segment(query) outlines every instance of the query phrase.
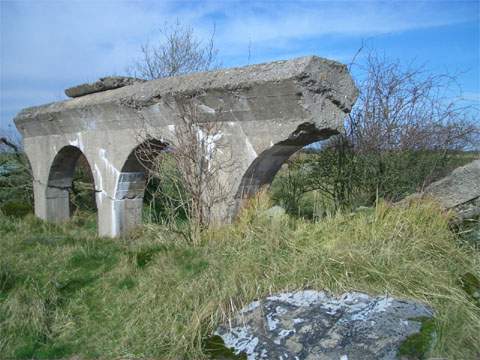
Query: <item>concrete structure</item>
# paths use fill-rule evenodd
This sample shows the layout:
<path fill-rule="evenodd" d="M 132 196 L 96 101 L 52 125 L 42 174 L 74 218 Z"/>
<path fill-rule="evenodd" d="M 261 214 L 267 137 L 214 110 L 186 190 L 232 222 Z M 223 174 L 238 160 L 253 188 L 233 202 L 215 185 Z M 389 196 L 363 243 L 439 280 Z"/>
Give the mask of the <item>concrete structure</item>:
<path fill-rule="evenodd" d="M 455 215 L 453 221 L 455 223 L 459 223 L 465 220 L 474 218 L 480 216 L 480 158 L 454 170 L 447 176 L 428 185 L 422 192 L 410 195 L 399 203 L 408 203 L 409 200 L 425 197 L 432 198 L 440 204 L 443 209 L 453 211 Z"/>
<path fill-rule="evenodd" d="M 142 199 L 145 179 L 143 169 L 132 155 L 146 135 L 152 134 L 163 143 L 168 143 L 186 104 L 196 107 L 200 123 L 222 123 L 221 131 L 211 139 L 212 145 L 221 144 L 229 148 L 228 155 L 220 151 L 216 152 L 212 162 L 221 162 L 221 156 L 232 156 L 235 166 L 218 173 L 219 181 L 228 187 L 227 199 L 216 205 L 215 216 L 225 222 L 233 218 L 243 199 L 254 194 L 262 187 L 269 184 L 284 161 L 296 151 L 304 146 L 337 133 L 356 99 L 357 91 L 345 65 L 316 57 L 304 57 L 297 59 L 155 80 L 89 94 L 64 101 L 26 109 L 20 112 L 14 120 L 23 137 L 25 150 L 31 164 L 34 176 L 35 212 L 38 217 L 49 221 L 60 222 L 69 217 L 68 193 L 77 159 L 83 153 L 89 163 L 95 183 L 100 235 L 117 236 L 141 222 Z"/>

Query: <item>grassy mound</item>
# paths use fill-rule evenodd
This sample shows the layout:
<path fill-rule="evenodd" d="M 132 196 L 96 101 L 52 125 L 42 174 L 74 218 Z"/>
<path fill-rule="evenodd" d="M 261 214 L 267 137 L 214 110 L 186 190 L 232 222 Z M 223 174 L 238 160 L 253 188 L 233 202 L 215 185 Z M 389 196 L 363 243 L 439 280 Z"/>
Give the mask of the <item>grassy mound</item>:
<path fill-rule="evenodd" d="M 480 257 L 478 251 L 458 242 L 448 228 L 447 219 L 432 203 L 418 203 L 402 209 L 380 204 L 374 209 L 351 215 L 336 215 L 315 223 L 291 218 L 287 216 L 271 219 L 261 213 L 269 205 L 267 201 L 256 201 L 248 208 L 236 224 L 205 232 L 199 245 L 193 246 L 160 226 L 147 226 L 124 239 L 113 240 L 96 237 L 91 218 L 78 227 L 78 219 L 60 227 L 43 223 L 31 217 L 20 219 L 0 217 L 0 351 L 6 358 L 54 358 L 78 355 L 82 358 L 140 357 L 166 359 L 198 359 L 204 357 L 202 345 L 217 325 L 242 305 L 272 292 L 305 288 L 324 289 L 336 293 L 352 290 L 416 299 L 430 304 L 436 311 L 434 326 L 436 341 L 430 355 L 461 359 L 473 359 L 479 357 L 480 310 L 463 288 L 460 279 L 465 273 L 480 274 Z"/>

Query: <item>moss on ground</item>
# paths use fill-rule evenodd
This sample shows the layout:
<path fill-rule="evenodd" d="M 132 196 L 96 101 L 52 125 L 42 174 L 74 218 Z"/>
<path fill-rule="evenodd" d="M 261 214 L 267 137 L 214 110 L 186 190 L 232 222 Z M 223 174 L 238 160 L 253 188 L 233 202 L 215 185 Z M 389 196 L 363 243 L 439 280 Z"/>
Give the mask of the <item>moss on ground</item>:
<path fill-rule="evenodd" d="M 426 359 L 429 352 L 432 347 L 435 336 L 435 321 L 433 318 L 425 317 L 418 318 L 414 318 L 409 320 L 414 321 L 421 322 L 421 327 L 419 332 L 415 334 L 411 335 L 403 342 L 399 348 L 398 354 L 400 358 L 406 358 L 410 360 L 421 360 Z"/>

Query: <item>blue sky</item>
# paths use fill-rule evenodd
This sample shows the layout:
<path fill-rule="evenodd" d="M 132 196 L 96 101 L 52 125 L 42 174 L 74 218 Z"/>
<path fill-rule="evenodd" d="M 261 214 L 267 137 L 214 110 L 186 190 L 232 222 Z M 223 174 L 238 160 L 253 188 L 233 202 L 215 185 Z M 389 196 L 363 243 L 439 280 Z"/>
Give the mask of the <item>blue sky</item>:
<path fill-rule="evenodd" d="M 52 1 L 32 0 L 16 1 L 0 0 L 1 85 L 0 90 L 0 132 L 12 131 L 12 119 L 21 108 L 65 99 L 64 88 L 113 74 L 121 75 L 139 54 L 140 44 L 160 38 L 159 30 L 165 22 L 174 22 L 177 18 L 193 27 L 200 38 L 207 40 L 215 23 L 216 27 L 216 44 L 219 50 L 219 58 L 224 67 L 244 65 L 249 62 L 255 63 L 313 54 L 348 63 L 363 41 L 391 57 L 407 62 L 414 60 L 434 72 L 460 72 L 459 81 L 465 98 L 477 106 L 480 101 L 480 0 L 462 1 L 333 1 L 104 1 Z"/>

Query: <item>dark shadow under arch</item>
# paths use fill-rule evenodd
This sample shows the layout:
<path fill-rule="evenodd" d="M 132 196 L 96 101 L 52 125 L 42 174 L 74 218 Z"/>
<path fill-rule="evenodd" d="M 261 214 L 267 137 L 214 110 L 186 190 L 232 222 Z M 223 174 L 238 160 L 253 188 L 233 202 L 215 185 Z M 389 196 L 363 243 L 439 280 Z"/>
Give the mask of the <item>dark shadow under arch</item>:
<path fill-rule="evenodd" d="M 155 139 L 148 139 L 135 147 L 130 153 L 122 167 L 117 186 L 115 197 L 117 200 L 128 199 L 132 199 L 138 197 L 143 197 L 147 179 L 147 173 L 152 167 L 155 159 L 168 149 L 168 143 Z"/>
<path fill-rule="evenodd" d="M 71 191 L 76 167 L 80 159 L 83 159 L 82 163 L 91 182 L 94 184 L 94 177 L 89 163 L 82 151 L 77 147 L 69 145 L 62 148 L 55 157 L 50 167 L 48 181 L 46 189 L 47 207 L 47 219 L 51 221 L 58 222 L 66 220 L 70 217 L 70 189 Z"/>
<path fill-rule="evenodd" d="M 117 215 L 118 217 L 117 221 L 119 233 L 125 233 L 141 224 L 143 219 L 142 212 L 143 212 L 144 198 L 148 177 L 147 175 L 154 164 L 155 159 L 168 149 L 168 144 L 163 141 L 155 139 L 147 139 L 132 150 L 122 166 L 115 192 L 115 200 L 118 211 Z"/>
<path fill-rule="evenodd" d="M 235 196 L 237 202 L 236 213 L 241 206 L 242 201 L 253 196 L 262 189 L 269 186 L 282 165 L 286 161 L 297 151 L 313 143 L 327 139 L 334 135 L 338 134 L 338 131 L 333 129 L 326 129 L 318 130 L 313 123 L 305 123 L 298 126 L 298 128 L 285 140 L 278 142 L 268 149 L 264 151 L 254 160 L 245 173 Z"/>

